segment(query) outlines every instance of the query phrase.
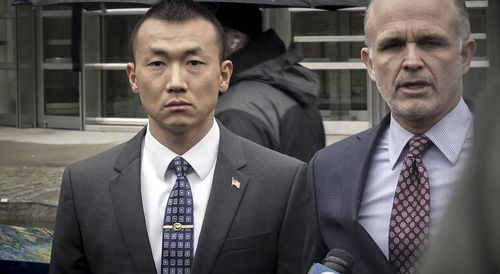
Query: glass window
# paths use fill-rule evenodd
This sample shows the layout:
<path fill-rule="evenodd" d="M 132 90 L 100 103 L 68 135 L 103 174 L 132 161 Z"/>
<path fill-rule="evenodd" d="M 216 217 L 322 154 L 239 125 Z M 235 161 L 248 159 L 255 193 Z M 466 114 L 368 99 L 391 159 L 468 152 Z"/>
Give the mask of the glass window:
<path fill-rule="evenodd" d="M 0 4 L 0 124 L 5 125 L 16 125 L 17 86 L 15 50 L 15 18 L 14 11 L 9 4 L 5 3 L 10 1 L 3 1 Z"/>
<path fill-rule="evenodd" d="M 324 120 L 349 121 L 368 121 L 367 90 L 367 73 L 363 70 L 324 70 L 320 71 L 316 71 L 320 77 L 321 87 L 319 98 L 319 108 Z"/>
<path fill-rule="evenodd" d="M 71 37 L 72 33 L 71 18 L 69 17 L 45 17 L 43 24 L 43 50 L 44 62 L 49 63 L 71 63 Z"/>
<path fill-rule="evenodd" d="M 78 73 L 68 70 L 45 70 L 44 72 L 44 115 L 60 115 L 79 116 L 79 79 Z"/>
<path fill-rule="evenodd" d="M 12 1 L 10 0 L 2 0 L 4 1 L 0 1 L 0 13 L 5 12 L 14 12 L 14 8 L 11 4 Z"/>
<path fill-rule="evenodd" d="M 16 102 L 17 98 L 16 83 L 16 70 L 10 70 L 0 69 L 0 81 L 1 85 L 0 94 L 0 116 L 8 114 L 9 115 L 15 115 L 16 111 Z"/>
<path fill-rule="evenodd" d="M 102 17 L 103 30 L 102 31 L 103 50 L 102 57 L 101 63 L 111 63 L 130 62 L 132 58 L 129 53 L 129 46 L 130 36 L 136 23 L 141 17 L 137 15 L 128 15 L 126 16 L 108 16 Z"/>
<path fill-rule="evenodd" d="M 0 18 L 0 63 L 15 63 L 14 44 L 15 40 L 14 39 L 14 33 L 13 18 Z"/>
<path fill-rule="evenodd" d="M 486 43 L 486 22 L 487 24 L 486 15 L 486 8 L 470 8 L 469 11 L 469 15 L 471 26 L 471 36 L 475 39 L 477 48 L 476 49 L 475 59 L 479 59 L 486 60 L 487 56 Z"/>
<path fill-rule="evenodd" d="M 360 51 L 364 44 L 363 25 L 364 12 L 359 10 L 321 11 L 291 11 L 291 28 L 294 45 L 304 54 L 304 62 L 322 64 L 326 66 L 324 70 L 315 70 L 321 80 L 319 103 L 319 108 L 325 120 L 344 121 L 366 121 L 370 119 L 368 113 L 367 72 L 352 64 L 361 64 Z"/>
<path fill-rule="evenodd" d="M 147 116 L 142 107 L 138 95 L 131 91 L 125 69 L 125 64 L 132 61 L 132 57 L 129 51 L 129 42 L 131 34 L 136 23 L 140 19 L 141 15 L 104 15 L 88 14 L 84 17 L 86 29 L 84 32 L 85 50 L 85 61 L 87 65 L 85 71 L 86 116 L 90 118 L 146 118 Z M 87 124 L 92 124 L 93 119 L 87 119 Z M 98 28 L 99 32 L 95 31 Z"/>

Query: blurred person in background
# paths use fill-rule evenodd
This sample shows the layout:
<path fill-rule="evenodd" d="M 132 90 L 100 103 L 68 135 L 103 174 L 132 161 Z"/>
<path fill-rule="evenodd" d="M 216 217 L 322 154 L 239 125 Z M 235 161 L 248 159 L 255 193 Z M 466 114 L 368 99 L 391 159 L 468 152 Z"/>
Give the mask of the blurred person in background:
<path fill-rule="evenodd" d="M 441 274 L 456 273 L 474 273 L 479 274 L 500 273 L 500 219 L 498 215 L 500 208 L 500 200 L 498 196 L 500 192 L 500 141 L 500 122 L 498 114 L 498 107 L 500 103 L 500 54 L 496 49 L 500 48 L 500 34 L 498 27 L 500 8 L 500 1 L 488 1 L 487 24 L 487 44 L 489 65 L 488 70 L 488 77 L 489 81 L 486 95 L 480 98 L 475 117 L 476 140 L 473 154 L 465 174 L 450 203 L 449 210 L 443 222 L 442 228 L 431 245 L 427 259 L 421 273 L 437 273 Z"/>
<path fill-rule="evenodd" d="M 228 92 L 221 94 L 216 110 L 216 118 L 225 126 L 235 133 L 266 147 L 301 160 L 307 163 L 315 152 L 325 146 L 325 135 L 321 116 L 316 105 L 319 83 L 318 77 L 315 73 L 299 64 L 302 58 L 300 54 L 294 50 L 287 51 L 285 44 L 272 29 L 262 32 L 262 17 L 260 9 L 256 5 L 246 4 L 221 3 L 217 11 L 216 16 L 225 29 L 225 56 L 233 62 L 234 68 L 230 86 Z"/>
<path fill-rule="evenodd" d="M 430 247 L 429 253 L 424 257 L 427 259 L 421 273 L 449 274 L 454 273 L 474 273 L 479 274 L 500 273 L 500 218 L 498 217 L 500 209 L 500 159 L 500 122 L 498 118 L 498 106 L 500 102 L 500 79 L 496 78 L 494 83 L 490 83 L 489 91 L 483 102 L 478 109 L 476 143 L 472 157 L 465 174 L 452 198 L 448 211 L 444 219 L 442 228 L 436 236 Z"/>

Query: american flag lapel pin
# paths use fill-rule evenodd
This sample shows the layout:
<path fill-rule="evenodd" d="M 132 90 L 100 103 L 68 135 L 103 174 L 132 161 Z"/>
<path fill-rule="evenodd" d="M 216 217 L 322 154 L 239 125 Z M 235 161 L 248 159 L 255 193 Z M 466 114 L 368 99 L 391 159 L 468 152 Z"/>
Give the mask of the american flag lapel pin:
<path fill-rule="evenodd" d="M 240 189 L 240 187 L 241 183 L 236 179 L 233 177 L 232 178 L 231 187 L 236 187 L 234 188 Z"/>

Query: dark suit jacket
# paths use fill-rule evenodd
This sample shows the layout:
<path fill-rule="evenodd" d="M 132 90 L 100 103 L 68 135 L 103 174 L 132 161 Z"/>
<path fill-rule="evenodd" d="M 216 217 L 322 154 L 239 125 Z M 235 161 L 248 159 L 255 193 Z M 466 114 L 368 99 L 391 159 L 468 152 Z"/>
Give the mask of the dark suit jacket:
<path fill-rule="evenodd" d="M 357 218 L 373 151 L 380 134 L 386 129 L 390 122 L 390 116 L 388 114 L 380 124 L 368 130 L 340 141 L 337 143 L 319 151 L 312 159 L 309 166 L 308 177 L 313 189 L 313 203 L 315 207 L 315 217 L 316 229 L 314 235 L 314 240 L 308 248 L 310 252 L 309 263 L 321 261 L 328 251 L 335 248 L 342 249 L 350 253 L 354 259 L 353 273 L 373 274 L 394 273 L 385 256 L 365 229 L 357 222 Z"/>
<path fill-rule="evenodd" d="M 264 148 L 237 136 L 221 126 L 220 145 L 212 187 L 192 269 L 192 274 L 211 273 L 304 273 L 305 266 L 302 255 L 309 227 L 304 222 L 310 202 L 306 181 L 306 164 Z M 140 187 L 141 145 L 146 130 L 142 130 L 133 139 L 108 151 L 68 167 L 64 172 L 53 242 L 51 265 L 51 273 L 129 273 L 152 274 L 156 272 L 147 233 L 141 198 Z M 230 187 L 233 176 L 241 183 L 241 188 Z"/>

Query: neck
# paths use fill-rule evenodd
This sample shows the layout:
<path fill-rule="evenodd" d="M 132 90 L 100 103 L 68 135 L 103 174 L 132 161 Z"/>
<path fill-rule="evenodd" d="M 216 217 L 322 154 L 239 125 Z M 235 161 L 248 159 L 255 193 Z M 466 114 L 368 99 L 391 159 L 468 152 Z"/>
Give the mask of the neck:
<path fill-rule="evenodd" d="M 400 115 L 394 114 L 394 119 L 404 128 L 415 135 L 423 135 L 433 127 L 444 117 L 453 109 L 448 110 L 450 111 L 444 113 L 440 115 L 428 117 L 428 116 L 409 119 Z"/>

